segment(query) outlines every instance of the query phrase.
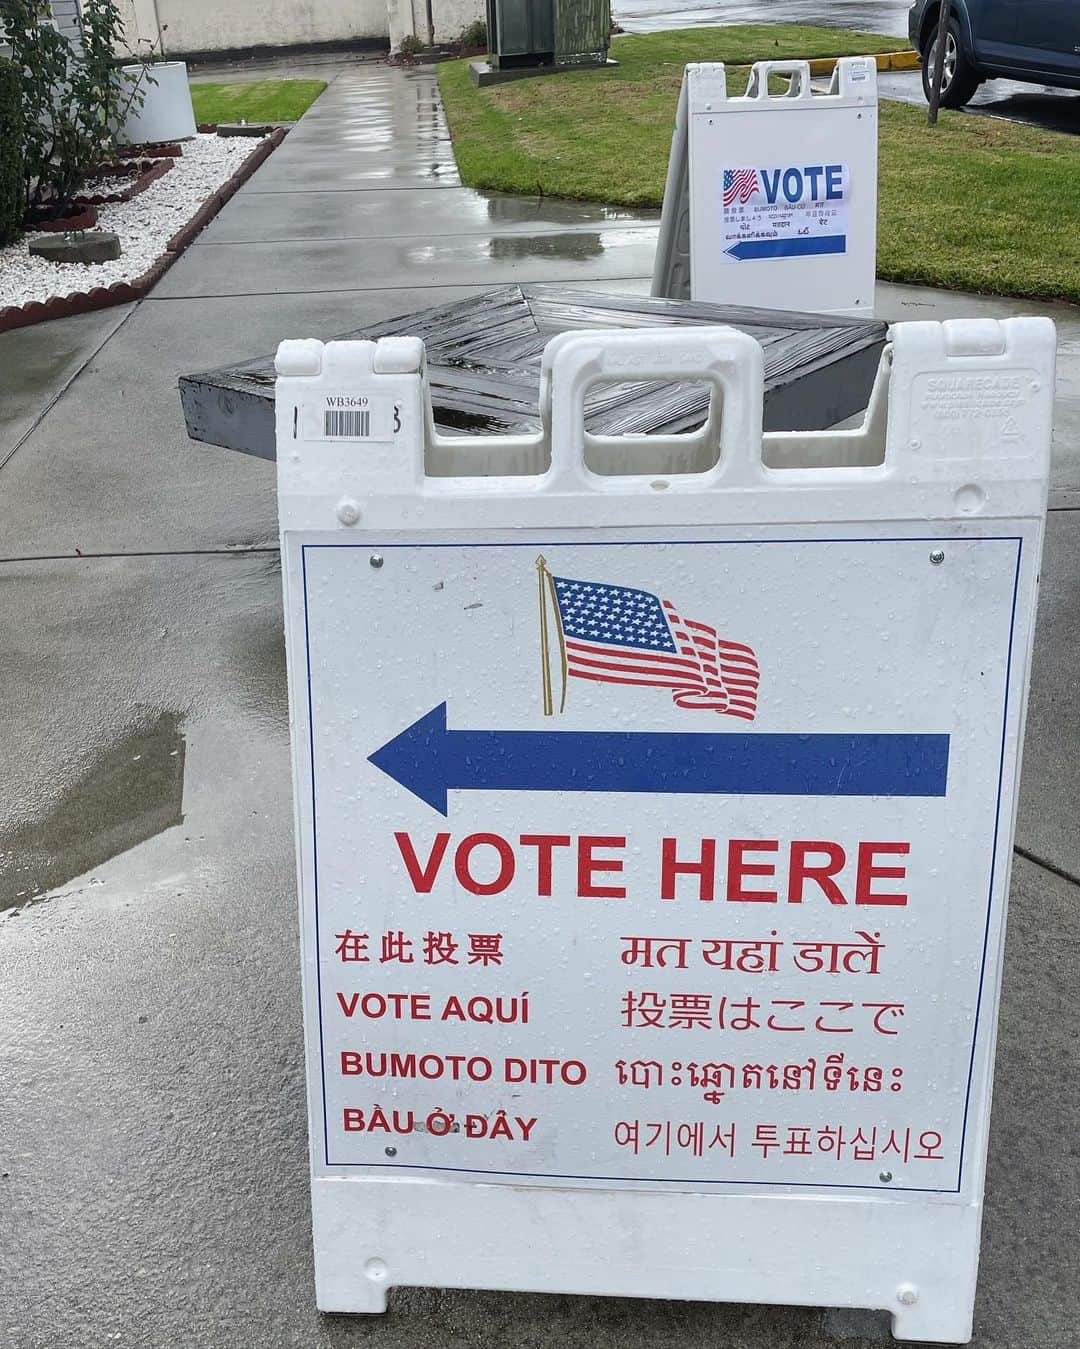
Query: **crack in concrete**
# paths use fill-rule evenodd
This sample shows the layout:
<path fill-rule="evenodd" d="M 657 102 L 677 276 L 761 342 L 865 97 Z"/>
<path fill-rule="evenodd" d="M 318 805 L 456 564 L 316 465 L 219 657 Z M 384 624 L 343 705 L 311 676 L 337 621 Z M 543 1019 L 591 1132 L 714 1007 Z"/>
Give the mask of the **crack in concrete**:
<path fill-rule="evenodd" d="M 16 454 L 37 429 L 48 414 L 60 401 L 94 358 L 98 355 L 127 322 L 141 302 L 136 300 L 98 345 L 91 350 L 63 384 L 55 393 L 36 413 L 32 422 L 16 440 L 12 448 L 0 461 L 0 471 L 9 464 Z"/>
<path fill-rule="evenodd" d="M 276 545 L 251 545 L 197 549 L 173 549 L 106 552 L 82 552 L 58 554 L 30 555 L 0 558 L 0 566 L 43 562 L 108 560 L 146 558 L 234 556 L 243 557 L 262 554 L 280 554 L 280 548 Z"/>
<path fill-rule="evenodd" d="M 1014 845 L 1014 853 L 1044 870 L 1076 886 L 1080 886 L 1080 875 L 1072 872 L 1065 868 L 1059 866 L 1018 845 Z"/>

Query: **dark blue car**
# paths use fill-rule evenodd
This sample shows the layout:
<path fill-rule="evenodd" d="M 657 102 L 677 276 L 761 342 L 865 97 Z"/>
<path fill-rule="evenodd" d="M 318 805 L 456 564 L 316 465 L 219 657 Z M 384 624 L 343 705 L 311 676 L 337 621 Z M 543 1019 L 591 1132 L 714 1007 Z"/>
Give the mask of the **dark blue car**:
<path fill-rule="evenodd" d="M 1080 89 L 1080 0 L 952 0 L 945 47 L 941 101 L 947 107 L 960 107 L 971 98 L 982 81 L 998 77 Z M 910 40 L 922 57 L 923 83 L 928 97 L 936 50 L 940 0 L 915 0 L 908 15 Z"/>

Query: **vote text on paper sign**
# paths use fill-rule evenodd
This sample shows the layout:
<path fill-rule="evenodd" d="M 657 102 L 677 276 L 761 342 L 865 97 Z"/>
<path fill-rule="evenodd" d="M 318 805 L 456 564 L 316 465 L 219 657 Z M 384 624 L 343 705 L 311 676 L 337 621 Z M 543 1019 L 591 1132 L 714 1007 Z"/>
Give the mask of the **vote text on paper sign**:
<path fill-rule="evenodd" d="M 749 166 L 723 168 L 721 176 L 721 248 L 723 258 L 732 262 L 748 262 L 789 257 L 805 257 L 844 253 L 847 247 L 847 219 L 848 167 L 844 164 L 819 164 L 815 165 L 760 168 Z"/>

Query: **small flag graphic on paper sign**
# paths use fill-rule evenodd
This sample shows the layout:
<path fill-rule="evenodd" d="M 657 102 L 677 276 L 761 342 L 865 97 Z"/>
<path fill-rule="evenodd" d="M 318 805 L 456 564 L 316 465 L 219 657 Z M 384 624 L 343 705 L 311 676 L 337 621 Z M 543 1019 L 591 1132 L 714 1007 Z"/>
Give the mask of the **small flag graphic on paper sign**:
<path fill-rule="evenodd" d="M 745 644 L 721 638 L 712 625 L 684 617 L 671 602 L 642 589 L 554 576 L 541 556 L 538 560 L 544 713 L 551 716 L 553 709 L 548 610 L 552 609 L 563 680 L 560 710 L 565 707 L 567 680 L 574 678 L 609 684 L 625 684 L 669 689 L 676 707 L 710 711 L 751 721 L 755 719 L 760 673 L 754 649 Z"/>
<path fill-rule="evenodd" d="M 743 167 L 735 169 L 724 169 L 723 174 L 723 207 L 726 209 L 736 204 L 744 204 L 756 193 L 758 186 L 758 172 L 756 168 Z"/>

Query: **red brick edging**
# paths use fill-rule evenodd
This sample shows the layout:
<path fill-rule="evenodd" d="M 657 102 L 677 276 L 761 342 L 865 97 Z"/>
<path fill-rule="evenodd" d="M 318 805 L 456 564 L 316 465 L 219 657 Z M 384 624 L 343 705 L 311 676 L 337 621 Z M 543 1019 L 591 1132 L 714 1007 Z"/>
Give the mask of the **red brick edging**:
<path fill-rule="evenodd" d="M 133 167 L 136 175 L 129 185 L 114 193 L 76 194 L 76 203 L 94 206 L 111 205 L 129 201 L 142 192 L 174 167 L 176 161 L 174 157 L 164 157 L 157 159 L 128 160 L 122 165 L 118 163 L 98 172 L 108 177 L 121 177 Z"/>
<path fill-rule="evenodd" d="M 131 281 L 114 283 L 106 287 L 94 287 L 87 291 L 18 306 L 0 307 L 0 333 L 47 320 L 86 313 L 144 298 L 161 277 L 192 241 L 284 139 L 287 128 L 277 127 L 259 143 L 231 177 L 208 198 L 189 221 L 165 244 L 166 251 L 143 273 Z"/>
<path fill-rule="evenodd" d="M 59 219 L 39 221 L 26 227 L 26 233 L 70 232 L 90 229 L 97 225 L 98 213 L 96 205 L 88 204 L 78 205 L 74 213 Z"/>

